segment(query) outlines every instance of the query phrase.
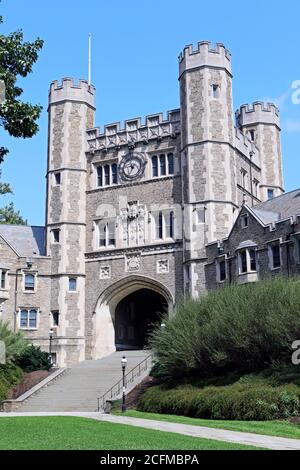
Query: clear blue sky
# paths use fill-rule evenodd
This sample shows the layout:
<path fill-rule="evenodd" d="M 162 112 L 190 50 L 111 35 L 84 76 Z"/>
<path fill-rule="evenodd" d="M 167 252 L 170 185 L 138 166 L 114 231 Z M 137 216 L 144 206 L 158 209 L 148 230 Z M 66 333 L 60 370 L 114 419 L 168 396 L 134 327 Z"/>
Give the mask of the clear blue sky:
<path fill-rule="evenodd" d="M 286 191 L 300 186 L 299 173 L 300 137 L 300 105 L 293 104 L 291 98 L 293 80 L 300 80 L 299 26 L 300 0 L 273 1 L 269 0 L 253 0 L 247 4 L 231 0 L 217 0 L 213 2 L 198 0 L 152 0 L 148 2 L 133 0 L 90 0 L 86 2 L 71 0 L 56 1 L 42 0 L 2 0 L 0 10 L 4 17 L 2 32 L 6 34 L 17 29 L 23 29 L 26 41 L 39 36 L 46 41 L 32 75 L 21 82 L 25 90 L 24 98 L 34 103 L 40 103 L 44 108 L 40 121 L 40 133 L 32 139 L 20 140 L 9 138 L 1 131 L 0 138 L 10 149 L 10 154 L 2 166 L 3 180 L 10 182 L 14 190 L 14 196 L 2 197 L 1 205 L 12 200 L 30 224 L 42 225 L 44 221 L 45 181 L 47 140 L 47 98 L 49 85 L 52 80 L 68 76 L 87 78 L 87 41 L 89 31 L 93 34 L 93 82 L 97 89 L 97 125 L 168 110 L 178 106 L 177 55 L 186 44 L 204 40 L 224 43 L 231 52 L 233 57 L 234 89 L 234 107 L 257 100 L 276 100 L 281 108 L 283 157 Z"/>

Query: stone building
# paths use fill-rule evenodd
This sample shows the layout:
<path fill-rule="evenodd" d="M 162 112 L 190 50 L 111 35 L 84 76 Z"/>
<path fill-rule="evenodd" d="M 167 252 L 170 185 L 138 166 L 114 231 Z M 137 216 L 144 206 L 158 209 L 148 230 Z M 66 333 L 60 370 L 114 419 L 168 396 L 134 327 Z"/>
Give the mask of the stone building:
<path fill-rule="evenodd" d="M 171 312 L 175 304 L 185 296 L 199 296 L 216 283 L 216 259 L 220 254 L 221 245 L 214 242 L 225 238 L 233 227 L 229 240 L 243 241 L 232 234 L 238 231 L 235 222 L 242 204 L 251 221 L 255 219 L 253 206 L 283 194 L 279 114 L 274 104 L 258 102 L 240 107 L 233 120 L 231 55 L 221 43 L 213 47 L 207 42 L 199 42 L 195 48 L 187 45 L 179 57 L 180 108 L 168 112 L 166 116 L 160 113 L 108 125 L 102 128 L 94 127 L 95 101 L 95 88 L 84 80 L 75 83 L 70 77 L 51 84 L 49 95 L 49 120 L 46 223 L 45 228 L 0 226 L 1 258 L 1 281 L 0 298 L 3 318 L 25 331 L 27 336 L 46 350 L 49 344 L 49 327 L 53 328 L 53 358 L 60 365 L 68 365 L 82 360 L 99 358 L 118 348 L 142 348 L 152 324 L 159 321 L 162 312 Z M 247 232 L 247 239 L 255 241 Z"/>

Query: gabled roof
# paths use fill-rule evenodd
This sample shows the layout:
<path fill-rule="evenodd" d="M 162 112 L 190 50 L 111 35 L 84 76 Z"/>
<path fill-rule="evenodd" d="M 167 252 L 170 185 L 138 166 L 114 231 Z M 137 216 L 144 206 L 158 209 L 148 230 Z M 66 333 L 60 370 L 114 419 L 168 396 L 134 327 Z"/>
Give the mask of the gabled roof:
<path fill-rule="evenodd" d="M 0 224 L 0 235 L 14 250 L 20 257 L 30 257 L 45 256 L 45 227 L 30 226 L 16 225 L 8 225 Z"/>
<path fill-rule="evenodd" d="M 261 219 L 264 224 L 269 224 L 277 221 L 286 219 L 292 216 L 300 214 L 300 189 L 297 189 L 256 205 L 251 208 L 254 213 Z"/>

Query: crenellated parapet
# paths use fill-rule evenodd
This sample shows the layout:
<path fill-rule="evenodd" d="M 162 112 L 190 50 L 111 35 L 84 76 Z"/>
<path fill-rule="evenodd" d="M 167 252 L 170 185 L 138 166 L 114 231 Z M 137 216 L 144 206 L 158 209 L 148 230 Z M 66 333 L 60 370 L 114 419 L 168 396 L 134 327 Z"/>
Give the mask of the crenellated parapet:
<path fill-rule="evenodd" d="M 240 127 L 256 125 L 261 123 L 264 124 L 270 124 L 275 125 L 280 129 L 280 124 L 279 111 L 274 103 L 266 103 L 258 101 L 251 104 L 245 104 L 240 107 L 235 113 L 237 126 Z"/>
<path fill-rule="evenodd" d="M 87 80 L 80 79 L 76 84 L 75 79 L 69 78 L 63 78 L 60 84 L 58 81 L 53 81 L 50 86 L 49 95 L 49 105 L 56 103 L 68 101 L 83 102 L 95 109 L 96 91 L 94 86 L 89 84 Z"/>
<path fill-rule="evenodd" d="M 214 47 L 209 41 L 202 41 L 197 43 L 197 44 L 194 48 L 193 45 L 187 45 L 179 55 L 179 77 L 187 70 L 203 67 L 210 67 L 224 69 L 228 71 L 231 75 L 231 55 L 228 49 L 222 44 L 218 42 Z"/>
<path fill-rule="evenodd" d="M 119 122 L 109 124 L 104 126 L 103 133 L 99 127 L 87 130 L 87 138 L 89 147 L 89 151 L 105 150 L 114 149 L 123 146 L 134 148 L 136 144 L 141 143 L 146 144 L 152 140 L 161 140 L 167 137 L 175 139 L 180 132 L 180 109 L 167 111 L 167 117 L 164 119 L 163 113 L 154 114 L 146 116 L 144 123 L 140 117 L 124 121 L 123 127 Z"/>

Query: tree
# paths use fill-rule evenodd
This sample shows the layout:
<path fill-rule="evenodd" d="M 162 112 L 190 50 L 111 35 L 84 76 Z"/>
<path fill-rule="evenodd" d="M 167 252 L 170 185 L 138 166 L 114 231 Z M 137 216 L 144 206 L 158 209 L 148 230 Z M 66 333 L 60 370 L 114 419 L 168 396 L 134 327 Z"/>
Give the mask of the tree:
<path fill-rule="evenodd" d="M 0 340 L 5 343 L 6 353 L 6 361 L 10 361 L 18 356 L 23 353 L 23 351 L 28 347 L 28 343 L 24 337 L 23 332 L 20 331 L 16 332 L 12 331 L 8 322 L 3 322 L 5 321 L 0 320 Z"/>
<path fill-rule="evenodd" d="M 23 37 L 23 32 L 21 30 L 11 33 L 7 36 L 0 34 L 0 75 L 1 93 L 4 85 L 4 95 L 5 99 L 0 102 L 0 126 L 12 136 L 18 138 L 29 138 L 35 135 L 39 129 L 37 121 L 43 108 L 39 105 L 35 105 L 19 100 L 24 90 L 17 85 L 17 81 L 19 77 L 24 78 L 32 72 L 32 68 L 38 58 L 38 54 L 43 45 L 43 41 L 39 38 L 32 42 L 24 42 Z M 10 204 L 2 209 L 2 213 L 0 219 L 6 221 L 0 223 L 11 223 L 10 220 L 15 220 L 24 222 L 19 213 L 14 211 L 14 205 Z M 12 193 L 10 186 L 6 183 L 0 183 L 0 194 Z M 0 146 L 0 162 L 1 164 L 8 153 L 8 149 Z M 3 21 L 1 15 L 0 17 L 0 25 Z M 8 218 L 5 218 L 7 214 Z"/>

